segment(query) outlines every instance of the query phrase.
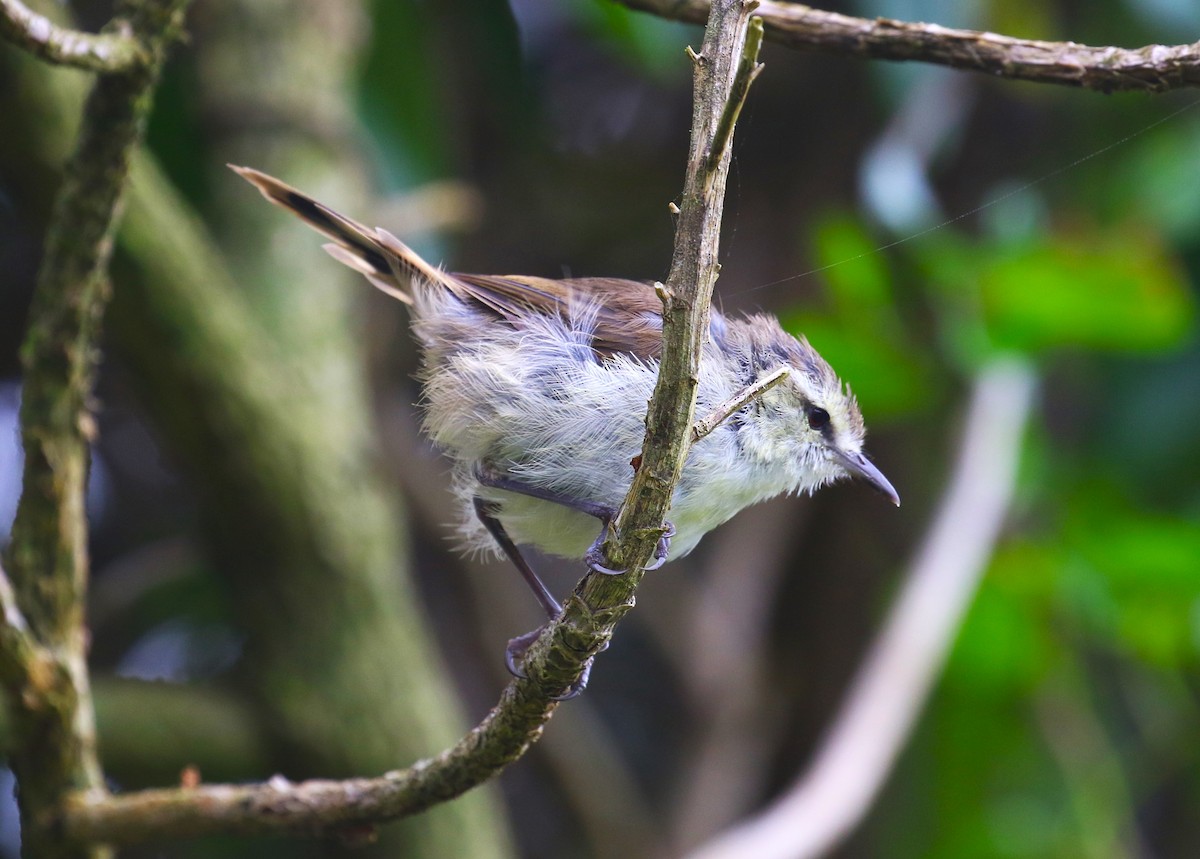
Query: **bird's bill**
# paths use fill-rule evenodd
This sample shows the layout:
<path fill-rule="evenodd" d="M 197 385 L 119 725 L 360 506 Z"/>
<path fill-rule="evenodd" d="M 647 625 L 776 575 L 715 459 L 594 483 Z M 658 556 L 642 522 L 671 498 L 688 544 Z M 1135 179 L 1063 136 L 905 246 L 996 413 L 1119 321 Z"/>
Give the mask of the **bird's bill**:
<path fill-rule="evenodd" d="M 848 453 L 840 451 L 835 451 L 835 457 L 844 468 L 853 476 L 861 478 L 889 499 L 895 506 L 900 506 L 900 499 L 898 493 L 883 473 L 860 452 L 856 453 Z"/>

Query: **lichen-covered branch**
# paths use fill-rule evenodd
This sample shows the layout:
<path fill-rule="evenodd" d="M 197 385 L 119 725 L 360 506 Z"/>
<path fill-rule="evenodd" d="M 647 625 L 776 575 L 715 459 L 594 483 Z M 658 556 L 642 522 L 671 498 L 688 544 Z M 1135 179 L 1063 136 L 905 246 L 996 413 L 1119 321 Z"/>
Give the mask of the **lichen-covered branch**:
<path fill-rule="evenodd" d="M 206 833 L 302 833 L 335 832 L 409 815 L 454 797 L 483 782 L 518 757 L 535 741 L 558 704 L 549 697 L 571 686 L 586 660 L 607 641 L 617 620 L 628 610 L 641 567 L 650 560 L 690 438 L 694 405 L 694 379 L 716 270 L 717 244 L 729 148 L 712 171 L 707 156 L 732 87 L 749 15 L 740 0 L 725 1 L 715 8 L 696 67 L 696 105 L 692 143 L 674 261 L 667 285 L 664 361 L 643 464 L 614 549 L 614 558 L 635 570 L 625 577 L 591 577 L 578 587 L 563 615 L 529 651 L 524 666 L 530 678 L 513 680 L 483 722 L 443 754 L 378 778 L 290 783 L 278 778 L 264 785 L 218 786 L 152 791 L 114 797 L 78 794 L 65 810 L 61 823 L 74 838 L 120 844 Z"/>
<path fill-rule="evenodd" d="M 54 210 L 30 315 L 30 326 L 21 354 L 24 374 L 21 420 L 25 459 L 22 496 L 12 530 L 8 560 L 16 598 L 28 629 L 22 636 L 10 611 L 5 613 L 0 644 L 9 648 L 4 661 L 46 656 L 29 678 L 42 680 L 13 690 L 14 716 L 23 740 L 10 759 L 19 783 L 25 850 L 36 856 L 95 855 L 95 850 L 68 845 L 48 823 L 48 816 L 68 790 L 103 791 L 103 782 L 96 759 L 86 663 L 83 600 L 88 573 L 84 501 L 91 427 L 90 401 L 99 325 L 109 295 L 107 271 L 130 155 L 142 138 L 151 98 L 167 48 L 180 34 L 185 0 L 130 0 L 121 5 L 115 25 L 137 42 L 143 61 L 97 80 L 86 102 L 82 125 Z M 22 640 L 39 645 L 20 650 Z"/>
<path fill-rule="evenodd" d="M 153 61 L 145 54 L 142 42 L 130 35 L 128 28 L 119 24 L 110 27 L 110 32 L 92 34 L 60 26 L 30 9 L 19 0 L 0 0 L 0 35 L 42 59 L 57 64 L 104 73 L 126 72 Z"/>
<path fill-rule="evenodd" d="M 764 0 L 755 13 L 763 18 L 768 39 L 795 48 L 884 60 L 924 62 L 980 72 L 999 77 L 1086 88 L 1107 93 L 1126 90 L 1160 92 L 1200 85 L 1200 42 L 1171 46 L 1151 45 L 1133 49 L 1022 39 L 986 32 L 948 28 L 934 24 L 906 22 L 883 18 L 863 19 L 776 0 Z M 700 24 L 708 14 L 709 0 L 618 0 L 628 7 L 666 17 Z"/>

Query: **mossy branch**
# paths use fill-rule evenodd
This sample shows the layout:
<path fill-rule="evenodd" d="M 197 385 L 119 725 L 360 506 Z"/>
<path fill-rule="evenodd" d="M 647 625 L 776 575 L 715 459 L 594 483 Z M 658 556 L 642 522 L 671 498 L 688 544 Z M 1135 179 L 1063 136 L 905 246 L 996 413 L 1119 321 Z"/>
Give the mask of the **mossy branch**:
<path fill-rule="evenodd" d="M 86 664 L 83 602 L 88 570 L 84 500 L 92 423 L 90 403 L 100 321 L 109 296 L 107 272 L 130 156 L 142 138 L 152 96 L 167 48 L 180 36 L 185 0 L 126 0 L 110 28 L 128 33 L 141 59 L 118 72 L 100 76 L 89 94 L 74 154 L 70 157 L 51 221 L 30 314 L 30 326 L 21 354 L 24 373 L 21 420 L 25 460 L 21 501 L 12 529 L 9 562 L 14 602 L 0 619 L 5 683 L 26 677 L 23 686 L 11 687 L 15 721 L 24 740 L 12 753 L 11 762 L 19 783 L 24 845 L 29 856 L 98 855 L 96 849 L 68 844 L 48 822 L 68 790 L 103 791 L 103 783 L 96 757 Z M 4 6 L 4 21 L 11 23 L 10 6 Z"/>
<path fill-rule="evenodd" d="M 665 288 L 663 365 L 650 413 L 642 463 L 611 547 L 613 560 L 632 569 L 625 577 L 593 576 L 582 581 L 562 614 L 530 649 L 524 664 L 530 678 L 513 680 L 488 716 L 452 748 L 433 758 L 377 778 L 291 783 L 279 778 L 262 785 L 216 786 L 150 791 L 115 797 L 78 793 L 65 810 L 61 823 L 78 840 L 121 844 L 205 834 L 323 833 L 349 831 L 415 813 L 457 796 L 488 779 L 518 757 L 534 742 L 558 705 L 551 697 L 572 685 L 587 660 L 604 646 L 617 622 L 632 605 L 633 592 L 653 552 L 691 439 L 695 381 L 717 267 L 717 249 L 729 146 L 710 170 L 708 155 L 734 85 L 749 15 L 741 0 L 726 0 L 714 7 L 696 69 L 696 97 L 692 143 L 671 272 Z"/>
<path fill-rule="evenodd" d="M 1079 87 L 1107 93 L 1119 91 L 1143 91 L 1158 92 L 1200 86 L 1200 42 L 1172 46 L 1151 45 L 1133 49 L 1013 38 L 999 34 L 881 18 L 863 19 L 777 0 L 764 0 L 755 13 L 763 18 L 767 39 L 795 48 L 875 59 L 924 62 L 1011 79 Z M 618 0 L 629 8 L 687 22 L 702 23 L 708 15 L 709 0 Z"/>

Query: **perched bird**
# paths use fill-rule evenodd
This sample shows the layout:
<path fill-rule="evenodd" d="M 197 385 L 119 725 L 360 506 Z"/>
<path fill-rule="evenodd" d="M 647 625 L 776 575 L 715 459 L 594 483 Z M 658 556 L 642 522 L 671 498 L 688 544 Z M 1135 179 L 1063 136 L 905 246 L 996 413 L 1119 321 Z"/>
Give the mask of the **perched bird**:
<path fill-rule="evenodd" d="M 324 249 L 386 293 L 411 306 L 414 331 L 423 349 L 424 429 L 453 461 L 453 489 L 459 501 L 461 542 L 466 549 L 505 554 L 522 574 L 550 619 L 562 608 L 522 556 L 517 544 L 530 544 L 549 554 L 585 559 L 594 571 L 611 574 L 600 549 L 632 480 L 643 440 L 647 404 L 655 385 L 661 341 L 661 302 L 651 283 L 609 278 L 558 279 L 449 273 L 429 264 L 386 230 L 368 228 L 259 170 L 229 165 L 264 195 L 334 241 Z M 863 453 L 864 423 L 856 400 L 813 346 L 786 333 L 775 318 L 764 314 L 730 319 L 714 309 L 697 379 L 697 414 L 704 415 L 781 366 L 788 372 L 781 382 L 746 404 L 691 447 L 670 508 L 670 528 L 660 543 L 654 566 L 691 552 L 703 535 L 748 506 L 783 493 L 813 490 L 845 476 L 861 477 L 898 505 L 897 491 Z M 517 674 L 515 660 L 534 638 L 532 633 L 510 641 L 507 664 Z"/>

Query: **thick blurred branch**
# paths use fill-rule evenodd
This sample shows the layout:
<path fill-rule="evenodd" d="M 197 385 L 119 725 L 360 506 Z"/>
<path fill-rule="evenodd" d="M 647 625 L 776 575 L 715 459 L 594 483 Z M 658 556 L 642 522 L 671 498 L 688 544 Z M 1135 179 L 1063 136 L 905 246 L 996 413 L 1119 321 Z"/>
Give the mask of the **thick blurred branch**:
<path fill-rule="evenodd" d="M 60 26 L 31 10 L 19 0 L 0 0 L 0 35 L 42 59 L 53 63 L 93 71 L 107 73 L 127 72 L 152 62 L 153 58 L 146 54 L 144 44 L 130 32 L 126 22 L 118 19 L 111 24 L 107 33 L 92 34 Z"/>
<path fill-rule="evenodd" d="M 457 796 L 487 779 L 526 751 L 558 704 L 549 697 L 571 686 L 587 659 L 607 642 L 617 621 L 629 609 L 641 569 L 651 558 L 686 451 L 694 408 L 694 380 L 707 323 L 708 305 L 717 271 L 717 247 L 724 186 L 730 154 L 727 144 L 712 158 L 715 131 L 734 85 L 750 12 L 740 0 L 714 5 L 701 56 L 696 60 L 696 102 L 692 140 L 672 270 L 666 286 L 663 367 L 652 404 L 643 462 L 618 529 L 621 539 L 613 548 L 612 559 L 635 569 L 629 576 L 585 578 L 559 618 L 530 650 L 524 663 L 530 678 L 511 681 L 496 708 L 456 745 L 434 758 L 379 778 L 290 783 L 278 778 L 263 786 L 204 786 L 195 789 L 147 791 L 111 799 L 79 795 L 62 822 L 76 838 L 121 843 L 208 833 L 322 832 L 410 815 Z"/>
<path fill-rule="evenodd" d="M 991 555 L 1013 495 L 1021 446 L 1036 387 L 1035 371 L 1017 359 L 999 359 L 981 370 L 976 380 L 956 468 L 925 541 L 912 564 L 905 585 L 811 765 L 789 789 L 766 810 L 692 853 L 690 859 L 812 859 L 826 854 L 850 832 L 867 811 L 909 735 L 935 681 Z"/>
<path fill-rule="evenodd" d="M 136 158 L 114 277 L 119 284 L 112 309 L 113 343 L 131 360 L 125 365 L 164 441 L 190 473 L 229 562 L 212 565 L 226 574 L 251 639 L 237 679 L 271 742 L 259 753 L 286 757 L 289 775 L 376 773 L 444 747 L 461 735 L 463 722 L 431 644 L 405 566 L 403 516 L 377 478 L 366 399 L 358 346 L 345 310 L 356 294 L 310 265 L 302 278 L 283 273 L 291 304 L 327 326 L 306 340 L 292 325 L 287 336 L 258 319 L 238 284 L 194 211 L 144 153 Z M 5 46 L 5 68 L 19 84 L 3 94 L 28 121 L 19 126 L 23 157 L 41 173 L 57 170 L 83 98 L 83 77 L 56 72 Z M 497 859 L 509 855 L 509 841 L 495 795 L 483 792 L 381 833 L 379 849 L 411 856 L 467 855 Z M 292 30 L 275 37 L 286 45 L 270 53 L 273 69 L 297 62 L 313 77 L 293 76 L 309 101 L 329 105 L 338 99 L 326 91 L 351 73 L 358 39 L 338 29 L 342 73 L 333 69 L 331 16 L 344 20 L 362 12 L 349 4 L 313 3 L 325 17 L 275 16 L 273 26 L 305 19 L 310 37 L 301 41 Z M 292 154 L 311 171 L 338 158 L 291 129 L 274 128 L 261 150 Z M 260 257 L 303 256 L 244 226 L 241 233 Z M 268 34 L 258 33 L 258 49 L 272 43 Z M 247 61 L 225 66 L 244 75 Z M 246 275 L 247 289 L 260 281 Z M 296 347 L 289 355 L 280 341 Z"/>
<path fill-rule="evenodd" d="M 763 18 L 767 39 L 795 48 L 876 59 L 925 62 L 1007 78 L 1087 88 L 1107 93 L 1125 90 L 1161 92 L 1200 85 L 1200 42 L 1173 46 L 1151 45 L 1135 49 L 1087 46 L 1074 43 L 1019 39 L 987 32 L 947 28 L 934 24 L 906 22 L 883 18 L 863 19 L 786 2 L 764 0 L 755 13 Z M 704 22 L 708 12 L 709 0 L 617 0 L 630 8 L 694 23 Z"/>
<path fill-rule="evenodd" d="M 142 138 L 155 86 L 168 48 L 181 36 L 184 0 L 131 0 L 121 4 L 111 28 L 127 33 L 140 61 L 97 79 L 87 99 L 74 153 L 68 160 L 48 232 L 22 355 L 24 378 L 21 417 L 25 461 L 21 499 L 12 530 L 9 558 L 15 594 L 25 621 L 6 609 L 0 644 L 11 647 L 3 662 L 42 657 L 29 664 L 26 684 L 8 689 L 14 704 L 14 722 L 23 741 L 12 751 L 11 762 L 19 783 L 24 848 L 30 856 L 98 855 L 101 848 L 68 844 L 50 820 L 68 790 L 103 793 L 103 781 L 97 759 L 87 670 L 83 604 L 88 572 L 87 531 L 84 504 L 92 432 L 91 399 L 99 327 L 109 296 L 107 271 L 130 159 Z M 11 25 L 16 7 L 4 7 L 4 20 Z"/>
<path fill-rule="evenodd" d="M 220 244 L 223 277 L 213 278 L 203 256 L 178 253 L 185 233 L 190 251 L 212 239 L 181 216 L 188 208 L 173 188 L 147 171 L 137 214 L 121 238 L 138 271 L 113 306 L 122 349 L 136 369 L 141 399 L 200 491 L 206 549 L 249 637 L 239 679 L 286 756 L 285 774 L 293 778 L 370 775 L 427 756 L 455 742 L 470 724 L 456 702 L 412 576 L 406 513 L 393 489 L 381 477 L 359 328 L 360 281 L 329 262 L 306 228 L 249 199 L 222 164 L 245 159 L 336 197 L 354 211 L 366 198 L 354 97 L 359 61 L 373 22 L 363 0 L 211 0 L 196 23 L 196 98 L 209 135 L 210 225 Z M 367 855 L 508 857 L 512 850 L 496 791 L 488 790 L 381 832 Z"/>

